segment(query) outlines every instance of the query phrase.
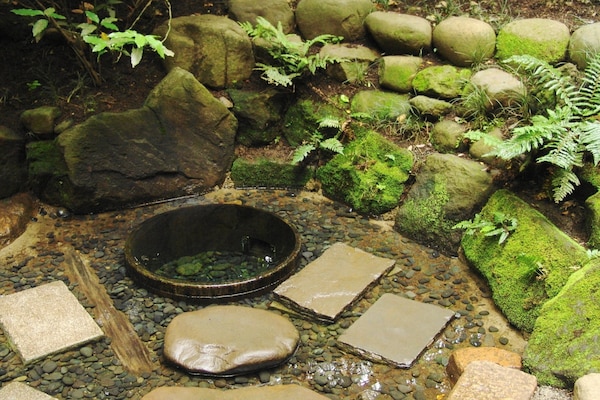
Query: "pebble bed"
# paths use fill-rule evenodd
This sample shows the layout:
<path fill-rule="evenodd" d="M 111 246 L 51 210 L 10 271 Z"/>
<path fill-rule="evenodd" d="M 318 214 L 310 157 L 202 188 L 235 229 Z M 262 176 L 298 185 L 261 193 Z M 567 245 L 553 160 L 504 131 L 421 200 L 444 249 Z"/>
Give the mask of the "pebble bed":
<path fill-rule="evenodd" d="M 60 279 L 64 281 L 92 316 L 95 308 L 64 275 L 64 252 L 76 250 L 90 262 L 117 308 L 127 315 L 139 336 L 151 351 L 158 367 L 153 372 L 136 375 L 129 373 L 114 354 L 108 337 L 76 349 L 59 353 L 25 367 L 4 336 L 0 330 L 0 382 L 21 381 L 59 399 L 138 399 L 155 387 L 176 385 L 215 388 L 230 388 L 266 384 L 297 383 L 334 399 L 439 399 L 451 389 L 444 370 L 453 349 L 469 346 L 494 346 L 520 352 L 525 341 L 498 314 L 489 298 L 490 294 L 484 282 L 457 258 L 450 258 L 408 240 L 393 230 L 391 221 L 370 219 L 355 213 L 346 206 L 311 193 L 282 191 L 222 189 L 202 196 L 95 215 L 72 216 L 63 210 L 43 205 L 31 224 L 45 224 L 43 237 L 30 238 L 27 254 L 0 256 L 0 295 L 5 295 Z M 227 201 L 252 206 L 274 212 L 296 227 L 303 243 L 301 267 L 320 256 L 327 247 L 339 241 L 379 256 L 396 259 L 396 267 L 332 325 L 314 321 L 282 312 L 272 293 L 231 303 L 271 310 L 288 316 L 300 332 L 300 346 L 291 359 L 276 368 L 247 375 L 224 378 L 192 376 L 165 363 L 162 354 L 164 332 L 170 321 L 180 313 L 198 309 L 201 305 L 157 296 L 136 284 L 127 275 L 122 247 L 131 229 L 152 216 L 178 207 Z M 372 362 L 342 351 L 336 345 L 336 339 L 385 292 L 452 309 L 456 317 L 409 370 Z"/>

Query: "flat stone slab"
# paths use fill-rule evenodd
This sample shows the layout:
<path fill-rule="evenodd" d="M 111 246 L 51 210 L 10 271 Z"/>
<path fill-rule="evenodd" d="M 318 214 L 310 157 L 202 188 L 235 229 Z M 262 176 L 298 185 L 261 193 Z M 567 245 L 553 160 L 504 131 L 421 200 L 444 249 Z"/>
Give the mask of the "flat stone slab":
<path fill-rule="evenodd" d="M 473 361 L 468 365 L 452 390 L 446 398 L 448 400 L 463 400 L 467 399 L 488 400 L 503 400 L 507 399 L 516 400 L 530 400 L 534 394 L 537 387 L 537 380 L 534 376 L 512 368 L 501 366 L 495 363 L 487 361 Z"/>
<path fill-rule="evenodd" d="M 375 256 L 360 249 L 354 248 L 343 243 L 335 243 L 318 258 L 300 271 L 279 285 L 274 292 L 284 304 L 301 313 L 329 322 L 334 321 L 341 313 L 352 305 L 370 286 L 374 285 L 381 276 L 393 267 L 395 260 Z"/>
<path fill-rule="evenodd" d="M 377 362 L 387 362 L 403 368 L 409 368 L 423 351 L 432 343 L 437 335 L 455 315 L 453 311 L 434 305 L 422 303 L 391 294 L 384 294 L 355 322 L 338 339 L 338 346 L 356 353 Z"/>
<path fill-rule="evenodd" d="M 0 325 L 25 364 L 46 356 L 68 349 L 99 338 L 104 335 L 102 331 L 85 309 L 62 281 L 57 281 L 5 296 L 0 296 Z"/>
<path fill-rule="evenodd" d="M 56 398 L 46 394 L 31 387 L 26 384 L 19 382 L 11 382 L 4 385 L 0 390 L 0 400 L 56 400 Z"/>
<path fill-rule="evenodd" d="M 289 320 L 276 313 L 264 310 L 240 306 L 226 305 L 224 306 L 212 306 L 199 310 L 180 314 L 171 321 L 166 329 L 164 341 L 164 355 L 168 360 L 192 373 L 210 375 L 234 375 L 271 367 L 280 364 L 293 354 L 298 344 L 300 334 Z"/>
<path fill-rule="evenodd" d="M 327 400 L 328 398 L 315 392 L 301 386 L 293 384 L 286 384 L 284 385 L 270 386 L 250 387 L 228 390 L 214 389 L 191 387 L 163 387 L 155 389 L 143 397 L 142 400 L 170 400 L 174 399 L 181 400 L 269 400 Z"/>

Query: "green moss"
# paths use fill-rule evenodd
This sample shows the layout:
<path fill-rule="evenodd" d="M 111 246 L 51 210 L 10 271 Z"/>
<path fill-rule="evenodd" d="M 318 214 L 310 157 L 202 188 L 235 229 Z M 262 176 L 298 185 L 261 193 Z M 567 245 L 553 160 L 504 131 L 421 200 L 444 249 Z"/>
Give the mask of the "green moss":
<path fill-rule="evenodd" d="M 441 236 L 452 234 L 452 224 L 446 219 L 445 210 L 445 206 L 449 200 L 449 196 L 447 191 L 445 182 L 436 178 L 432 183 L 433 187 L 428 190 L 429 196 L 419 200 L 413 199 L 408 200 L 403 204 L 398 213 L 396 220 L 396 229 L 402 232 L 421 243 L 429 243 Z"/>
<path fill-rule="evenodd" d="M 326 117 L 331 116 L 338 118 L 343 121 L 346 117 L 343 111 L 327 103 L 321 103 L 310 100 L 301 100 L 288 109 L 284 117 L 284 121 L 282 131 L 283 135 L 291 146 L 295 147 L 310 139 L 312 134 L 319 129 L 319 121 Z"/>
<path fill-rule="evenodd" d="M 565 55 L 565 51 L 567 44 L 558 42 L 555 43 L 529 39 L 503 30 L 498 33 L 497 44 L 496 58 L 503 60 L 515 55 L 529 55 L 548 62 L 553 63 L 562 60 Z"/>
<path fill-rule="evenodd" d="M 321 181 L 324 193 L 330 197 L 349 204 L 360 213 L 380 214 L 388 211 L 397 206 L 404 189 L 404 184 L 408 178 L 408 173 L 412 167 L 413 158 L 411 153 L 401 148 L 374 132 L 370 132 L 347 145 L 344 154 L 337 155 L 324 166 L 317 170 L 317 177 Z"/>
<path fill-rule="evenodd" d="M 464 68 L 459 68 L 447 65 L 429 67 L 418 72 L 412 82 L 413 89 L 418 93 L 434 97 L 439 97 L 447 99 L 453 99 L 459 97 L 463 91 L 466 84 L 469 80 L 472 74 L 471 70 Z"/>
<path fill-rule="evenodd" d="M 294 165 L 284 162 L 277 162 L 265 159 L 261 159 L 257 161 L 249 161 L 242 158 L 238 158 L 233 163 L 231 170 L 231 177 L 237 187 L 267 187 L 271 188 L 292 187 L 303 187 L 313 175 L 313 170 Z"/>
<path fill-rule="evenodd" d="M 557 295 L 575 268 L 579 268 L 587 259 L 585 249 L 553 225 L 541 214 L 509 191 L 500 190 L 493 195 L 481 212 L 483 219 L 493 220 L 493 212 L 500 212 L 509 217 L 518 219 L 518 226 L 503 245 L 499 245 L 496 237 L 487 237 L 480 233 L 464 235 L 461 243 L 467 260 L 485 276 L 492 290 L 494 301 L 513 325 L 520 329 L 531 332 L 543 304 L 549 299 Z"/>
<path fill-rule="evenodd" d="M 580 270 L 574 272 L 559 295 L 548 301 L 543 307 L 532 334 L 528 341 L 523 360 L 525 368 L 537 377 L 539 384 L 563 387 L 571 387 L 578 378 L 586 374 L 600 371 L 600 260 L 595 259 Z"/>

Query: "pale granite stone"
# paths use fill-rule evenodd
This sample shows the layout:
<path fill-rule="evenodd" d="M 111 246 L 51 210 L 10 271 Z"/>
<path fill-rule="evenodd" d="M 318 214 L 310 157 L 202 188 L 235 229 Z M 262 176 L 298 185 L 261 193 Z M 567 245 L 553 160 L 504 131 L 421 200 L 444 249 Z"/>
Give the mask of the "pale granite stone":
<path fill-rule="evenodd" d="M 371 286 L 375 284 L 380 277 L 393 267 L 395 260 L 375 256 L 356 248 L 351 247 L 343 243 L 335 243 L 322 254 L 319 258 L 312 262 L 299 272 L 280 284 L 274 291 L 283 303 L 302 313 L 315 316 L 316 318 L 330 322 L 335 320 L 344 310 L 348 308 Z"/>
<path fill-rule="evenodd" d="M 591 373 L 581 377 L 577 379 L 574 386 L 573 399 L 576 400 L 594 400 L 599 398 L 600 390 L 600 373 Z"/>
<path fill-rule="evenodd" d="M 96 339 L 103 336 L 103 332 L 68 288 L 61 280 L 36 287 L 5 296 L 0 296 L 0 325 L 13 345 L 15 350 L 26 364 L 38 359 L 82 344 Z"/>
<path fill-rule="evenodd" d="M 338 344 L 341 348 L 350 350 L 375 361 L 385 361 L 401 367 L 410 367 L 418 357 L 434 340 L 437 335 L 454 316 L 454 311 L 433 305 L 422 303 L 391 294 L 385 294 L 372 306 L 345 332 L 340 336 Z"/>
<path fill-rule="evenodd" d="M 56 398 L 46 394 L 38 390 L 31 387 L 24 383 L 18 382 L 11 382 L 4 385 L 0 390 L 0 400 L 51 400 Z"/>
<path fill-rule="evenodd" d="M 279 364 L 291 356 L 296 349 L 299 339 L 299 333 L 289 320 L 274 312 L 242 306 L 224 305 L 209 307 L 195 311 L 183 313 L 174 318 L 167 327 L 164 340 L 164 354 L 167 360 L 193 373 L 212 375 L 233 375 L 271 367 Z"/>
<path fill-rule="evenodd" d="M 534 394 L 537 386 L 537 380 L 534 376 L 512 368 L 504 367 L 492 362 L 486 361 L 473 361 L 468 365 L 452 390 L 446 398 L 448 400 L 463 400 L 467 399 L 488 400 L 503 400 L 507 399 L 516 400 L 530 400 Z"/>
<path fill-rule="evenodd" d="M 450 357 L 447 365 L 446 370 L 451 382 L 455 383 L 470 363 L 474 361 L 486 361 L 493 362 L 499 365 L 506 367 L 514 368 L 519 370 L 522 366 L 522 359 L 520 355 L 514 352 L 493 347 L 469 347 L 459 349 L 453 352 Z"/>

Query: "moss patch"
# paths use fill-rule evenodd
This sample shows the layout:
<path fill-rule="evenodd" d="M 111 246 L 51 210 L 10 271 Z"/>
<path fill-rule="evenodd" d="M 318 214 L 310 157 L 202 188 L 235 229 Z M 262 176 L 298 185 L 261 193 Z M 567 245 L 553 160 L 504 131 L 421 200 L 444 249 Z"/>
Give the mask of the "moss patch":
<path fill-rule="evenodd" d="M 489 200 L 481 212 L 481 218 L 492 221 L 494 212 L 499 212 L 510 218 L 516 218 L 518 222 L 517 228 L 509 237 L 504 244 L 500 245 L 496 237 L 487 237 L 480 233 L 464 235 L 461 242 L 466 259 L 485 276 L 492 290 L 494 301 L 513 325 L 520 329 L 531 332 L 542 307 L 547 300 L 556 296 L 574 270 L 582 266 L 587 259 L 586 250 L 557 228 L 544 216 L 507 190 L 499 190 Z"/>
<path fill-rule="evenodd" d="M 289 108 L 284 117 L 284 122 L 282 130 L 284 136 L 290 145 L 295 147 L 310 139 L 312 134 L 319 129 L 319 121 L 326 117 L 331 116 L 343 121 L 347 118 L 343 111 L 329 104 L 316 102 L 309 100 L 301 100 Z"/>
<path fill-rule="evenodd" d="M 578 378 L 586 374 L 600 371 L 600 259 L 595 259 L 580 270 L 572 274 L 564 288 L 556 297 L 548 301 L 542 308 L 524 354 L 524 366 L 537 377 L 540 384 L 564 387 L 571 387 Z"/>
<path fill-rule="evenodd" d="M 349 204 L 358 212 L 370 214 L 380 214 L 388 211 L 397 206 L 404 189 L 404 184 L 409 176 L 409 172 L 413 164 L 413 158 L 412 153 L 395 145 L 375 132 L 369 132 L 348 145 L 342 154 L 338 154 L 324 166 L 317 170 L 317 177 L 321 181 L 324 193 L 329 197 Z"/>
<path fill-rule="evenodd" d="M 286 163 L 280 163 L 265 159 L 261 159 L 256 161 L 249 161 L 242 158 L 238 158 L 233 163 L 231 170 L 231 177 L 237 187 L 261 187 L 276 188 L 303 187 L 314 174 L 312 169 Z"/>

